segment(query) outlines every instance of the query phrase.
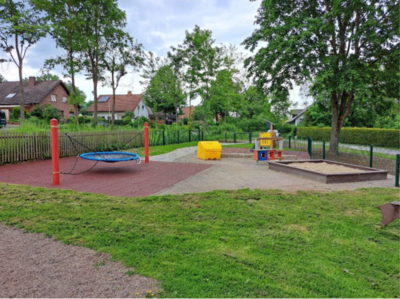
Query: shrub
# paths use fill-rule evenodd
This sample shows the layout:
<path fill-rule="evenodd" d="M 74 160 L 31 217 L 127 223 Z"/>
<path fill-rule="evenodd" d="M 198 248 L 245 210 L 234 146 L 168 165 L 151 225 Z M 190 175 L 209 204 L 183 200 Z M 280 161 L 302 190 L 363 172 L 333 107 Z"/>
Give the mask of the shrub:
<path fill-rule="evenodd" d="M 21 112 L 20 107 L 14 107 L 12 111 L 10 117 L 11 119 L 16 120 L 20 119 L 20 114 Z M 25 110 L 24 111 L 25 115 L 25 119 L 29 119 L 30 118 L 30 114 Z"/>
<path fill-rule="evenodd" d="M 40 119 L 44 118 L 43 117 L 43 113 L 42 109 L 39 105 L 35 105 L 35 106 L 32 111 L 31 114 L 31 116 L 34 116 Z"/>
<path fill-rule="evenodd" d="M 132 122 L 131 120 L 133 119 L 129 116 L 124 116 L 122 120 L 123 124 L 126 125 L 131 124 Z"/>
<path fill-rule="evenodd" d="M 393 147 L 400 148 L 400 130 L 390 129 L 364 128 L 350 128 L 346 127 L 341 130 L 339 141 L 343 143 L 355 144 L 364 145 L 371 145 L 385 147 Z M 318 127 L 299 127 L 297 130 L 297 137 L 310 137 L 314 140 L 323 140 L 330 141 L 331 128 L 329 127 L 320 128 Z"/>
<path fill-rule="evenodd" d="M 49 121 L 54 118 L 58 120 L 58 122 L 61 118 L 61 114 L 59 110 L 51 105 L 49 104 L 44 105 L 42 111 L 43 115 L 43 119 L 46 119 L 44 120 Z"/>

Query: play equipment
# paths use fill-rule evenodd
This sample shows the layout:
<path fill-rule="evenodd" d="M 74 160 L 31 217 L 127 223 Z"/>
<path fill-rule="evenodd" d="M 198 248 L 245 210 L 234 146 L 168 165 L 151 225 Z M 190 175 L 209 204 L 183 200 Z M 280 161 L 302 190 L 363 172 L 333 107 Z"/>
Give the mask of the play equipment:
<path fill-rule="evenodd" d="M 273 129 L 274 124 L 266 120 L 267 126 L 270 130 L 270 132 L 259 133 L 259 137 L 255 139 L 255 145 L 253 153 L 253 158 L 257 163 L 260 161 L 266 161 L 281 160 L 283 157 L 283 137 L 276 137 L 276 133 Z M 279 142 L 279 149 L 276 149 L 276 143 Z M 266 148 L 269 147 L 269 149 Z"/>
<path fill-rule="evenodd" d="M 219 142 L 217 141 L 202 141 L 198 143 L 198 159 L 207 160 L 220 160 L 221 156 L 222 148 Z"/>
<path fill-rule="evenodd" d="M 78 152 L 78 150 L 73 143 L 77 143 L 86 148 L 92 151 L 91 152 L 78 155 L 74 165 L 71 171 L 63 174 L 72 174 L 74 175 L 86 173 L 92 169 L 96 166 L 98 162 L 103 162 L 112 163 L 126 161 L 134 161 L 138 164 L 140 164 L 141 160 L 139 155 L 135 153 L 121 152 L 97 152 L 92 150 L 85 145 L 74 139 L 70 136 L 67 133 L 63 132 L 71 141 Z M 58 119 L 51 119 L 51 146 L 52 158 L 53 180 L 53 185 L 60 185 L 60 179 L 59 152 L 59 146 Z M 96 162 L 92 167 L 85 171 L 81 173 L 72 173 L 77 163 L 79 157 L 86 160 L 91 160 Z M 144 129 L 145 162 L 145 163 L 149 163 L 149 129 L 148 124 L 146 121 Z M 132 139 L 136 138 L 136 134 Z"/>

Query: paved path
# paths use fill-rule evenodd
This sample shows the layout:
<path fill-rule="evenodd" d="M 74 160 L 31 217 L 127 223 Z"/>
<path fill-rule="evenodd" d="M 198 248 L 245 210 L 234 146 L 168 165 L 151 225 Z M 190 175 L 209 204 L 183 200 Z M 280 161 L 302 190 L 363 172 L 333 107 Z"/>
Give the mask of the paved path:
<path fill-rule="evenodd" d="M 351 183 L 331 184 L 326 184 L 301 177 L 271 170 L 269 170 L 267 164 L 262 164 L 256 165 L 251 159 L 224 158 L 218 161 L 206 161 L 200 160 L 194 155 L 188 155 L 176 159 L 175 162 L 194 163 L 204 165 L 213 165 L 215 166 L 163 190 L 156 194 L 178 194 L 203 192 L 215 190 L 234 190 L 246 188 L 255 189 L 280 189 L 284 191 L 310 190 L 317 191 L 351 190 L 368 187 L 394 187 L 394 176 L 388 176 L 388 180 Z"/>

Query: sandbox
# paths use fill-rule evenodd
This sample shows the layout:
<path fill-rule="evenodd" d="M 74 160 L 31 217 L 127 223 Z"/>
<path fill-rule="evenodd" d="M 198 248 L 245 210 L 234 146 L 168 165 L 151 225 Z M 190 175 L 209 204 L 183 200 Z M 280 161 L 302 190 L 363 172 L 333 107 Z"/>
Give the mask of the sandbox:
<path fill-rule="evenodd" d="M 349 164 L 326 160 L 300 160 L 296 161 L 291 161 L 269 162 L 269 169 L 288 173 L 305 177 L 311 179 L 326 183 L 341 183 L 354 182 L 378 180 L 386 180 L 389 171 Z"/>

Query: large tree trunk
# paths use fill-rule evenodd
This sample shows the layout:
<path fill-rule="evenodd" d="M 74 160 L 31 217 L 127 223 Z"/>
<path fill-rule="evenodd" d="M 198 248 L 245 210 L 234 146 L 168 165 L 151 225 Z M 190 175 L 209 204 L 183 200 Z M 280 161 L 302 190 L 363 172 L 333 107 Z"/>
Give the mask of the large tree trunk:
<path fill-rule="evenodd" d="M 338 127 L 338 121 L 337 119 L 335 120 L 332 119 L 332 126 L 331 130 L 330 143 L 329 152 L 335 155 L 338 155 L 339 153 L 339 137 L 341 129 L 342 128 Z"/>
<path fill-rule="evenodd" d="M 22 125 L 25 119 L 25 103 L 24 88 L 24 84 L 22 74 L 22 62 L 20 59 L 19 66 L 19 78 L 20 96 L 20 122 Z"/>
<path fill-rule="evenodd" d="M 72 51 L 73 43 L 72 34 L 70 34 L 69 39 L 69 45 L 70 47 L 69 52 L 70 66 L 71 80 L 72 86 L 72 90 L 74 94 L 75 97 L 76 95 L 75 76 L 73 50 Z M 78 116 L 79 118 L 78 104 L 76 103 L 74 103 L 74 114 L 76 119 L 76 123 L 78 127 L 79 125 L 79 121 Z"/>

